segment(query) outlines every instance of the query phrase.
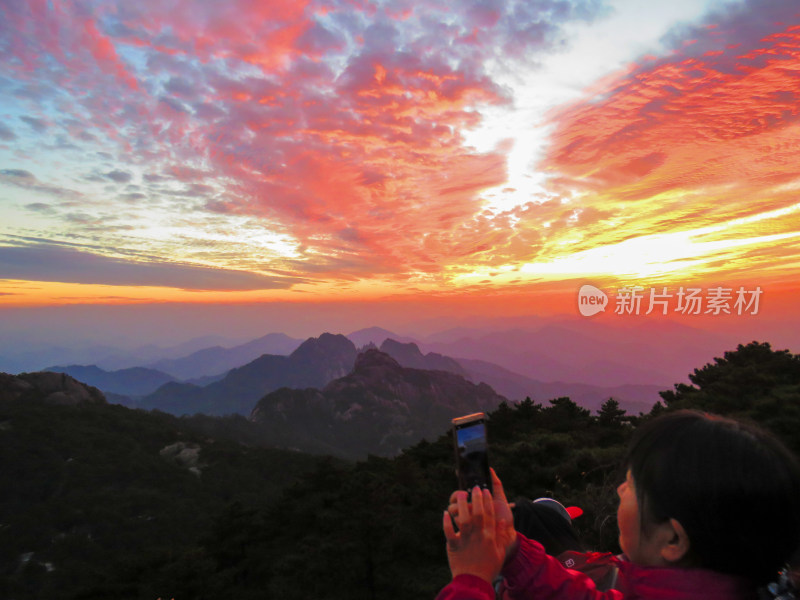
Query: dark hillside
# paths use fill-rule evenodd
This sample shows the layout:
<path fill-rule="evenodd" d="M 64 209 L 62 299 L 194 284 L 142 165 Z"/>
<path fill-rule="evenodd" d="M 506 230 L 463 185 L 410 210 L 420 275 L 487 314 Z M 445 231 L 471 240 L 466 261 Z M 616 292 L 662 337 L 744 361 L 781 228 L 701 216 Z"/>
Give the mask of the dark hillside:
<path fill-rule="evenodd" d="M 0 598 L 56 600 L 71 598 L 158 598 L 154 586 L 166 566 L 183 556 L 192 554 L 212 523 L 233 505 L 260 507 L 278 498 L 281 490 L 315 465 L 317 459 L 298 453 L 252 447 L 193 433 L 195 423 L 163 414 L 134 411 L 96 399 L 91 389 L 73 380 L 68 386 L 86 399 L 68 404 L 47 389 L 38 392 L 23 385 L 43 374 L 45 379 L 68 377 L 53 373 L 0 376 Z M 23 386 L 23 396 L 12 391 Z"/>
<path fill-rule="evenodd" d="M 15 375 L 0 372 L 0 402 L 16 402 L 28 404 L 39 404 L 72 406 L 86 404 L 105 404 L 106 400 L 100 390 L 78 381 L 67 374 L 47 372 L 23 373 Z"/>

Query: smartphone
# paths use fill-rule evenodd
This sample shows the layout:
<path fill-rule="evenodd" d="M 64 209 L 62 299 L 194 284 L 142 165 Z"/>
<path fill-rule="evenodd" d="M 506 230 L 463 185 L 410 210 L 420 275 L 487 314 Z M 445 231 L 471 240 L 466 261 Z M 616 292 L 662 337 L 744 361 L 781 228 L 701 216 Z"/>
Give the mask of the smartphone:
<path fill-rule="evenodd" d="M 485 422 L 486 418 L 484 413 L 476 413 L 456 418 L 452 420 L 456 465 L 459 489 L 470 491 L 477 485 L 481 488 L 492 490 L 488 456 L 488 447 Z"/>

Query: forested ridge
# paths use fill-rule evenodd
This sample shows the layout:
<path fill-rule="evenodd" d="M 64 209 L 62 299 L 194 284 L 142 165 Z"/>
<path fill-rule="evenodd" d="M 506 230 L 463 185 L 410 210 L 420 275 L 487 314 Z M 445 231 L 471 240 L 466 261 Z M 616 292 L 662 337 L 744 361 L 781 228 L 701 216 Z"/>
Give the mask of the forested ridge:
<path fill-rule="evenodd" d="M 436 441 L 419 443 L 392 458 L 373 457 L 356 463 L 240 443 L 246 428 L 238 419 L 180 418 L 110 405 L 55 406 L 7 401 L 0 403 L 0 597 L 12 599 L 163 599 L 431 598 L 449 579 L 441 527 L 442 511 L 455 484 L 452 443 L 446 431 Z M 628 415 L 610 398 L 595 415 L 566 398 L 502 405 L 489 416 L 490 458 L 510 496 L 552 496 L 585 509 L 575 523 L 589 547 L 616 551 L 615 489 L 620 479 L 618 464 L 630 434 L 641 421 L 668 409 L 693 408 L 755 420 L 774 430 L 796 452 L 800 452 L 800 357 L 755 341 L 728 353 L 690 374 L 691 385 L 679 384 L 664 393 L 649 415 Z"/>

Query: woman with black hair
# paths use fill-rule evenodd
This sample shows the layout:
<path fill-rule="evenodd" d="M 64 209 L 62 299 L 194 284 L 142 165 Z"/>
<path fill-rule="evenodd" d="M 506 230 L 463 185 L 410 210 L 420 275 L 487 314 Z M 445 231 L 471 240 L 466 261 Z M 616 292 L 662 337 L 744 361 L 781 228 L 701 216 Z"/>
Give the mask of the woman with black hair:
<path fill-rule="evenodd" d="M 571 600 L 632 600 L 636 599 L 731 600 L 755 599 L 757 587 L 772 580 L 800 542 L 800 467 L 795 457 L 774 437 L 761 429 L 734 420 L 692 411 L 677 411 L 649 421 L 636 430 L 625 461 L 626 479 L 618 488 L 620 503 L 617 514 L 622 555 L 586 554 L 584 567 L 601 564 L 615 570 L 609 589 L 600 589 L 588 575 L 567 567 L 545 552 L 541 544 L 514 531 L 513 517 L 499 479 L 493 471 L 493 491 L 474 489 L 469 503 L 466 492 L 455 492 L 442 520 L 453 581 L 438 595 L 439 600 L 492 600 L 495 592 L 490 584 L 499 575 L 503 576 L 504 594 L 510 600 L 558 599 Z"/>

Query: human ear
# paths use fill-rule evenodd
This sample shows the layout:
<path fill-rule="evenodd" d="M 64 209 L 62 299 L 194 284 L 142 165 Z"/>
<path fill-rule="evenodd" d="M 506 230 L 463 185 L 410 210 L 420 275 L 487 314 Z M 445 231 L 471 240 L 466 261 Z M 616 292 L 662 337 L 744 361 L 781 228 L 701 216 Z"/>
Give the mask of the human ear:
<path fill-rule="evenodd" d="M 665 540 L 660 549 L 662 558 L 668 563 L 675 564 L 687 557 L 690 547 L 690 540 L 683 526 L 675 519 L 670 519 L 665 525 Z"/>

